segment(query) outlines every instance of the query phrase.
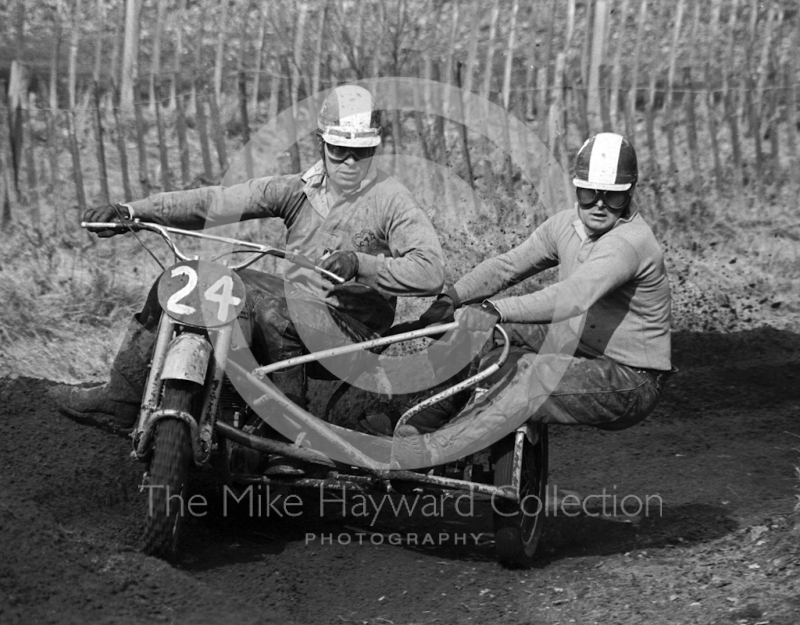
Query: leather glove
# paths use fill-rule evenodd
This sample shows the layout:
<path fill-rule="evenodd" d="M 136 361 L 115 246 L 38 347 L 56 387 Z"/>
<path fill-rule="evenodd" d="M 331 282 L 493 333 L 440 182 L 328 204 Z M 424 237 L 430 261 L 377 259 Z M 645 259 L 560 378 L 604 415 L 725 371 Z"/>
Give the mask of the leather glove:
<path fill-rule="evenodd" d="M 120 204 L 113 204 L 87 209 L 83 216 L 83 221 L 88 222 L 120 222 L 124 219 L 130 219 L 130 212 L 127 206 Z M 127 232 L 123 229 L 99 228 L 89 227 L 87 231 L 95 233 L 102 238 L 106 238 Z"/>
<path fill-rule="evenodd" d="M 494 327 L 501 319 L 501 314 L 490 301 L 487 300 L 480 304 L 473 304 L 468 306 L 461 311 L 458 316 L 459 327 L 471 332 L 484 332 L 491 331 Z"/>
<path fill-rule="evenodd" d="M 351 251 L 337 251 L 324 260 L 320 265 L 321 268 L 338 275 L 346 281 L 353 279 L 357 275 L 359 266 L 358 258 L 355 252 Z M 334 282 L 329 277 L 325 276 L 329 281 Z"/>
<path fill-rule="evenodd" d="M 455 305 L 454 301 L 448 294 L 443 294 L 438 297 L 426 311 L 419 317 L 419 321 L 425 325 L 423 326 L 428 326 L 440 323 L 448 323 L 454 321 Z"/>

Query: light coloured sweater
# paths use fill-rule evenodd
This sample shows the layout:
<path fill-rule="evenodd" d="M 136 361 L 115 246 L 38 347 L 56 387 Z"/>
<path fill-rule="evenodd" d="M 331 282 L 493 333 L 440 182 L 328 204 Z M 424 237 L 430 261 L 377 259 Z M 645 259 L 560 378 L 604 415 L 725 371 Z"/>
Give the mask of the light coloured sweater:
<path fill-rule="evenodd" d="M 522 244 L 508 252 L 482 262 L 454 285 L 455 296 L 464 304 L 481 301 L 545 269 L 559 265 L 559 282 L 535 292 L 493 301 L 504 322 L 547 323 L 568 320 L 580 320 L 574 325 L 582 343 L 620 363 L 637 368 L 669 370 L 671 366 L 671 293 L 662 250 L 652 231 L 637 210 L 628 218 L 619 220 L 611 230 L 597 238 L 588 236 L 576 212 L 577 204 L 575 209 L 562 211 L 548 219 Z"/>

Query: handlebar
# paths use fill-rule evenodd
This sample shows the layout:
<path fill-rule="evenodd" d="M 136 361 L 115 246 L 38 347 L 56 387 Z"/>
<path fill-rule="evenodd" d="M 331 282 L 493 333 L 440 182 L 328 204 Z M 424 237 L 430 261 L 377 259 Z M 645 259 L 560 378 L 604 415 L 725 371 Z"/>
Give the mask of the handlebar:
<path fill-rule="evenodd" d="M 237 245 L 253 250 L 253 254 L 242 262 L 228 267 L 234 271 L 238 271 L 247 267 L 267 255 L 273 256 L 284 259 L 303 268 L 316 271 L 328 277 L 338 284 L 342 284 L 346 281 L 338 275 L 316 265 L 308 258 L 297 253 L 248 241 L 243 241 L 228 237 L 208 234 L 201 231 L 187 230 L 135 220 L 118 222 L 81 222 L 81 227 L 88 228 L 124 230 L 147 230 L 159 234 L 165 241 L 178 259 L 186 261 L 197 260 L 197 257 L 192 258 L 180 251 L 170 234 L 186 236 Z"/>

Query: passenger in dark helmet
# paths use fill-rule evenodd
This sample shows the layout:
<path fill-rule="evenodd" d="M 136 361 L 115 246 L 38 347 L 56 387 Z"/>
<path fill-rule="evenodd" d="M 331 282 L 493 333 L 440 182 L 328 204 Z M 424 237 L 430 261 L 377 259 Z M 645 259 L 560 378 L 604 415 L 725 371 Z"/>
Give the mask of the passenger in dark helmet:
<path fill-rule="evenodd" d="M 461 306 L 479 306 L 484 312 L 483 327 L 502 322 L 513 344 L 540 353 L 551 323 L 568 320 L 569 331 L 577 345 L 558 383 L 532 419 L 552 423 L 578 423 L 618 430 L 642 421 L 655 407 L 660 397 L 663 380 L 671 370 L 671 294 L 662 249 L 638 209 L 633 197 L 638 177 L 637 157 L 631 144 L 619 134 L 601 133 L 586 140 L 576 157 L 574 181 L 576 205 L 547 219 L 524 243 L 504 254 L 483 261 L 442 294 L 420 318 L 429 324 L 451 321 Z M 462 406 L 455 400 L 445 400 L 413 416 L 396 434 L 406 436 L 432 432 L 446 424 Z M 515 297 L 497 297 L 499 292 L 554 265 L 559 267 L 559 282 L 538 291 Z M 564 354 L 539 353 L 537 360 L 542 367 Z"/>

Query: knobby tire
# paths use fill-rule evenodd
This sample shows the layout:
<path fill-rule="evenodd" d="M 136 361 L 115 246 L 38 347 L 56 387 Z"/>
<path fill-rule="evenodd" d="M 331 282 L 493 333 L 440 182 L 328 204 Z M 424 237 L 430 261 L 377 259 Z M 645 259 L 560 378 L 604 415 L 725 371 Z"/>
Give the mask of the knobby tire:
<path fill-rule="evenodd" d="M 182 508 L 186 500 L 186 495 L 189 467 L 192 457 L 192 450 L 188 425 L 177 419 L 167 418 L 158 422 L 155 434 L 153 455 L 150 462 L 149 481 L 150 488 L 148 494 L 143 550 L 147 554 L 167 559 L 174 557 L 177 553 L 180 531 L 186 510 Z M 191 412 L 192 393 L 187 390 L 171 386 L 167 381 L 162 404 L 162 409 L 171 409 L 187 412 Z"/>
<path fill-rule="evenodd" d="M 546 515 L 546 491 L 548 464 L 547 428 L 542 424 L 535 424 L 538 431 L 538 440 L 533 445 L 525 436 L 522 449 L 522 466 L 520 486 L 520 499 L 526 498 L 524 514 L 520 508 L 520 504 L 496 498 L 494 502 L 494 515 L 495 543 L 498 560 L 505 566 L 513 568 L 528 568 L 532 565 Z M 502 487 L 513 484 L 514 445 L 515 434 L 511 434 L 494 445 L 493 452 L 495 462 L 494 485 Z"/>

